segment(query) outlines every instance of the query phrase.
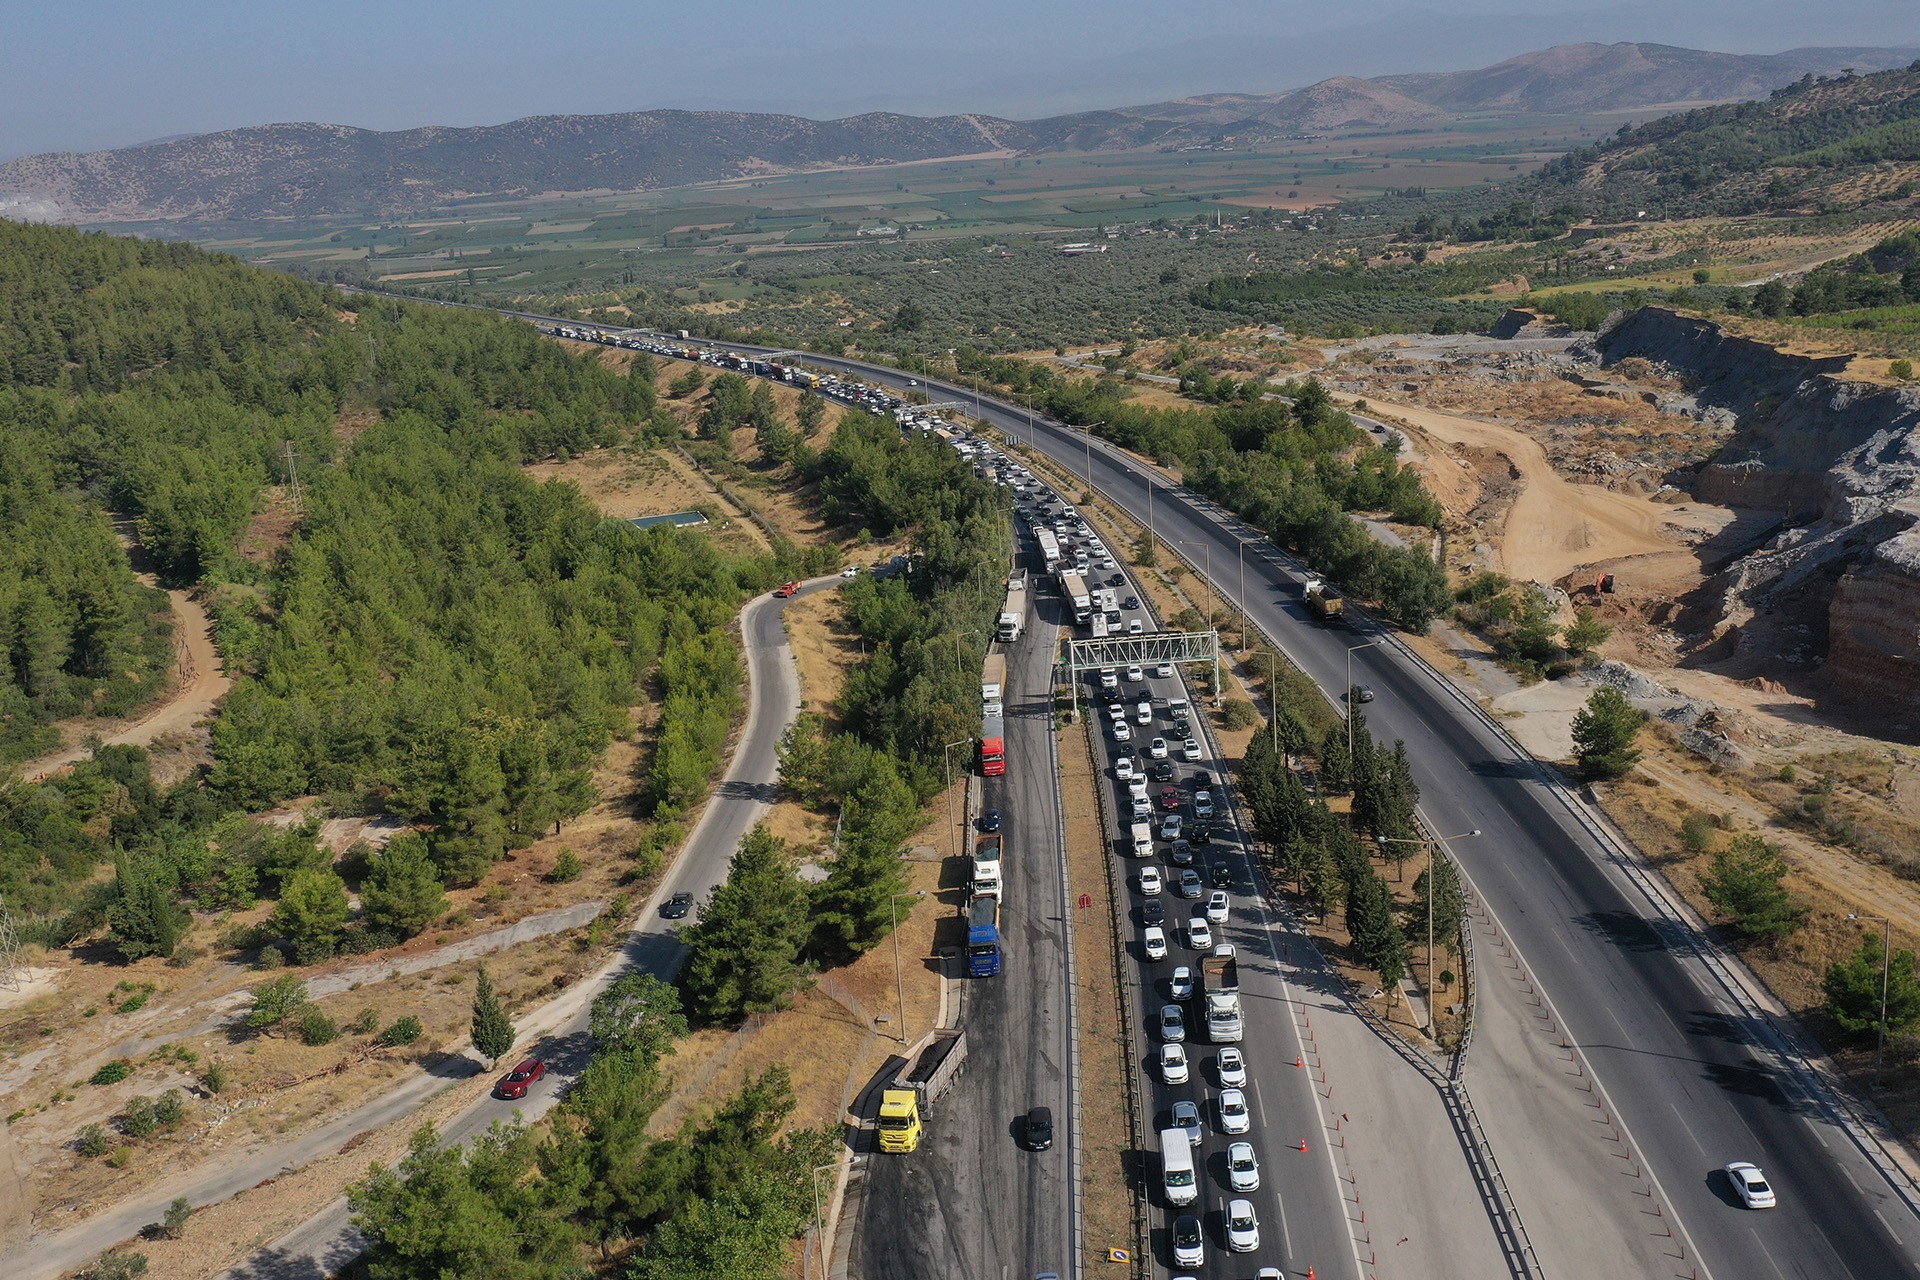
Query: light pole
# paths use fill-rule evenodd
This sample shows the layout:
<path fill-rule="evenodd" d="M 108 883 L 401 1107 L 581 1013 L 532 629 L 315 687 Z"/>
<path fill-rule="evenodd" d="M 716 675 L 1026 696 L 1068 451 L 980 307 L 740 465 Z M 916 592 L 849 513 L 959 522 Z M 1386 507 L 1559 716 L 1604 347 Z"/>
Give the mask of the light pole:
<path fill-rule="evenodd" d="M 1272 747 L 1278 750 L 1277 731 L 1277 654 L 1270 647 L 1266 653 L 1269 665 L 1269 684 L 1267 693 Z M 1290 759 L 1283 758 L 1283 763 L 1290 769 Z"/>
<path fill-rule="evenodd" d="M 810 1181 L 812 1188 L 814 1207 L 815 1237 L 818 1248 L 823 1278 L 827 1275 L 828 1267 L 828 1260 L 817 1180 L 818 1173 L 825 1170 L 838 1170 L 838 1161 L 814 1167 L 810 1173 Z"/>
<path fill-rule="evenodd" d="M 1242 625 L 1242 642 L 1245 643 L 1245 631 L 1247 612 L 1245 604 L 1244 549 L 1245 545 L 1257 545 L 1262 539 L 1236 539 L 1236 560 L 1239 574 L 1238 607 L 1243 620 Z"/>
<path fill-rule="evenodd" d="M 1349 762 L 1349 772 L 1351 772 L 1354 746 L 1353 723 L 1355 701 L 1352 668 L 1354 652 L 1379 645 L 1382 641 L 1376 640 L 1359 645 L 1348 647 L 1347 654 L 1346 714 L 1348 734 Z"/>
<path fill-rule="evenodd" d="M 1437 1022 L 1434 1010 L 1435 981 L 1434 976 L 1434 889 L 1438 857 L 1430 857 L 1430 863 L 1426 872 L 1427 886 L 1426 902 L 1427 950 L 1428 971 L 1427 976 L 1428 1031 L 1431 1035 Z M 1445 848 L 1448 841 L 1477 837 L 1482 833 L 1479 828 L 1469 832 L 1450 836 L 1412 839 L 1379 837 L 1381 843 L 1408 843 L 1428 845 L 1437 849 L 1440 855 L 1451 859 L 1450 851 Z"/>
<path fill-rule="evenodd" d="M 904 985 L 899 943 L 897 912 L 897 901 L 902 898 L 918 898 L 925 895 L 924 889 L 891 895 L 889 903 L 893 937 L 897 995 L 900 1022 L 899 1039 L 902 1045 L 907 1044 L 907 1026 L 904 1002 Z"/>
<path fill-rule="evenodd" d="M 1083 426 L 1083 441 L 1086 452 L 1086 485 L 1088 494 L 1092 495 L 1093 489 L 1091 474 L 1091 444 L 1094 428 L 1106 425 L 1105 420 Z"/>
<path fill-rule="evenodd" d="M 1890 962 L 1890 919 L 1883 917 L 1861 914 L 1849 913 L 1846 919 L 1860 921 L 1875 921 L 1883 924 L 1883 951 L 1882 984 L 1879 1019 L 1877 1029 L 1876 1059 L 1875 1078 L 1877 1087 L 1882 1077 L 1887 1010 Z"/>

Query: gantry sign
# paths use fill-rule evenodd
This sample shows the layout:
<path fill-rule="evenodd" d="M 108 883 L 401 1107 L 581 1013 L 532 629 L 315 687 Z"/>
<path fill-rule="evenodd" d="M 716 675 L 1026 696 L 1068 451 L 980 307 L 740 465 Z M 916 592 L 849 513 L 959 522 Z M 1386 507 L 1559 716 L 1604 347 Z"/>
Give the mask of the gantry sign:
<path fill-rule="evenodd" d="M 1155 632 L 1132 636 L 1065 640 L 1063 663 L 1077 713 L 1079 678 L 1082 671 L 1139 664 L 1143 666 L 1170 663 L 1190 664 L 1207 663 L 1212 667 L 1212 690 L 1219 691 L 1220 684 L 1218 632 L 1211 629 L 1197 632 Z"/>

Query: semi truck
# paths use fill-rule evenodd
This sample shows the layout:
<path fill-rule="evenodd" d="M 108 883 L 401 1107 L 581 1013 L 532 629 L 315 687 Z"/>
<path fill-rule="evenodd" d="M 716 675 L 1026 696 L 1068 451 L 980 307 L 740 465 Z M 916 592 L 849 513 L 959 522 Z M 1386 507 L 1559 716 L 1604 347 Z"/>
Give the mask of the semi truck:
<path fill-rule="evenodd" d="M 997 637 L 1001 643 L 1010 643 L 1017 641 L 1022 635 L 1028 607 L 1027 576 L 1023 573 L 1009 578 L 1007 596 L 998 620 Z"/>
<path fill-rule="evenodd" d="M 988 777 L 1003 776 L 1006 771 L 1004 732 L 1004 721 L 1001 711 L 1001 703 L 989 703 L 989 709 L 983 714 L 980 743 L 980 760 L 982 775 Z"/>
<path fill-rule="evenodd" d="M 1002 704 L 1005 700 L 1007 666 L 1005 656 L 999 653 L 989 653 L 985 658 L 981 687 L 983 705 Z"/>
<path fill-rule="evenodd" d="M 1329 584 L 1318 578 L 1311 578 L 1306 581 L 1304 592 L 1304 600 L 1308 608 L 1323 621 L 1333 622 L 1341 616 L 1344 603 L 1343 597 Z"/>
<path fill-rule="evenodd" d="M 1237 1043 L 1243 1039 L 1243 1016 L 1238 992 L 1237 965 L 1234 948 L 1231 944 L 1221 943 L 1201 961 L 1201 989 L 1204 996 L 1208 1038 L 1215 1043 Z"/>
<path fill-rule="evenodd" d="M 1091 619 L 1092 607 L 1090 594 L 1084 577 L 1076 574 L 1062 574 L 1060 578 L 1061 586 L 1066 595 L 1073 620 L 1076 625 L 1087 625 Z"/>
<path fill-rule="evenodd" d="M 968 970 L 970 976 L 977 978 L 999 975 L 1001 967 L 999 924 L 1000 898 L 996 895 L 977 894 L 970 901 L 968 916 Z"/>
<path fill-rule="evenodd" d="M 1000 897 L 1002 883 L 1001 858 L 1003 848 L 1001 834 L 990 834 L 977 840 L 974 847 L 971 891 L 974 896 L 990 895 Z"/>
<path fill-rule="evenodd" d="M 1149 821 L 1137 821 L 1132 823 L 1130 832 L 1133 857 L 1149 858 L 1153 856 L 1152 829 Z"/>
<path fill-rule="evenodd" d="M 907 1153 L 916 1150 L 922 1137 L 922 1115 L 954 1081 L 968 1053 L 964 1030 L 940 1030 L 916 1059 L 903 1065 L 891 1085 L 882 1091 L 877 1123 L 880 1151 L 892 1153 Z"/>

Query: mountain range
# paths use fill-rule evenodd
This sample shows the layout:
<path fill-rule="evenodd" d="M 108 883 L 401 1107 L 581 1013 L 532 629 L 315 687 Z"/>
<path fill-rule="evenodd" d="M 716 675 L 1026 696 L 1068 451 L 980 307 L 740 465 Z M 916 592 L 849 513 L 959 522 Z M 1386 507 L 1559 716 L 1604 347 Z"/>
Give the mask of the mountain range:
<path fill-rule="evenodd" d="M 1277 95 L 1212 94 L 1141 106 L 1019 121 L 974 114 L 925 117 L 876 112 L 827 122 L 767 113 L 663 110 L 603 115 L 534 116 L 492 126 L 374 131 L 330 124 L 278 124 L 234 129 L 107 151 L 35 155 L 0 165 L 0 216 L 74 223 L 410 215 L 463 199 L 651 189 L 763 173 L 883 164 L 987 153 L 1020 154 L 1174 146 L 1223 141 L 1252 145 L 1306 134 L 1413 129 L 1465 115 L 1572 114 L 1751 99 L 1801 78 L 1898 67 L 1920 56 L 1920 49 L 1811 48 L 1770 55 L 1736 55 L 1649 44 L 1560 45 L 1472 71 L 1331 79 Z"/>

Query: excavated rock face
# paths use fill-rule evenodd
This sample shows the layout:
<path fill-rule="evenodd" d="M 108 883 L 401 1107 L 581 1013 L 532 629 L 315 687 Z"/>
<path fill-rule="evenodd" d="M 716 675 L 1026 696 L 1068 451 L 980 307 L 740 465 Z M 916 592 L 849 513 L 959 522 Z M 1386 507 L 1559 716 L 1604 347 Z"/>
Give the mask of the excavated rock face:
<path fill-rule="evenodd" d="M 1882 703 L 1896 719 L 1920 707 L 1920 575 L 1920 529 L 1911 529 L 1877 545 L 1864 561 L 1841 580 L 1832 605 L 1828 674 L 1834 682 L 1853 696 Z"/>
<path fill-rule="evenodd" d="M 1760 342 L 1727 334 L 1718 325 L 1650 306 L 1634 313 L 1594 339 L 1584 353 L 1606 365 L 1635 355 L 1660 362 L 1686 379 L 1699 406 L 1736 415 L 1737 432 L 1715 460 L 1702 468 L 1693 490 L 1703 500 L 1736 507 L 1782 512 L 1790 526 L 1719 576 L 1722 633 L 1784 603 L 1809 604 L 1807 593 L 1833 592 L 1826 671 L 1838 689 L 1886 705 L 1891 721 L 1920 721 L 1920 477 L 1920 390 L 1892 388 L 1840 376 L 1849 358 L 1790 355 Z"/>

